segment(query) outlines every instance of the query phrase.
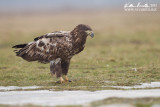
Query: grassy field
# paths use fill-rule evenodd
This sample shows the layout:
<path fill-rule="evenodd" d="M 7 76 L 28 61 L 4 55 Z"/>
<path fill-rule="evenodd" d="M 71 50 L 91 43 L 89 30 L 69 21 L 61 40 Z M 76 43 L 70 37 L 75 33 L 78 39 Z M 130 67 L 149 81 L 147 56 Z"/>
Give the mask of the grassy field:
<path fill-rule="evenodd" d="M 135 85 L 140 83 L 147 82 L 160 81 L 160 14 L 156 13 L 147 13 L 111 12 L 105 11 L 103 12 L 87 12 L 83 13 L 79 12 L 75 13 L 63 13 L 43 14 L 7 15 L 1 15 L 0 22 L 0 63 L 0 86 L 29 86 L 33 85 L 49 87 L 52 86 L 56 86 L 55 89 L 62 90 L 66 89 L 71 90 L 87 89 L 85 90 L 111 89 L 109 88 L 105 88 L 100 86 L 109 86 L 118 85 L 122 86 Z M 49 70 L 49 64 L 41 64 L 37 62 L 27 62 L 20 58 L 16 56 L 11 47 L 16 44 L 22 43 L 26 43 L 32 41 L 36 37 L 49 32 L 60 30 L 71 30 L 80 23 L 82 23 L 90 25 L 95 33 L 95 38 L 92 39 L 88 37 L 86 47 L 83 52 L 77 55 L 72 59 L 70 68 L 68 76 L 74 82 L 61 84 L 57 84 L 54 82 L 58 79 L 51 77 Z"/>

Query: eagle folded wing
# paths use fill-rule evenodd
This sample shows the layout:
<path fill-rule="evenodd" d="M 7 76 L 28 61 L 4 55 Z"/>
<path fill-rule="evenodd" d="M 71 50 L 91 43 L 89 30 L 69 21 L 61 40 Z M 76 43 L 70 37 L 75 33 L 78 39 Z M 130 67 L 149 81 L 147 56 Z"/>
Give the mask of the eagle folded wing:
<path fill-rule="evenodd" d="M 37 39 L 35 38 L 33 42 L 28 43 L 25 47 L 21 49 L 17 52 L 17 56 L 19 56 L 28 61 L 38 61 L 43 63 L 47 63 L 56 58 L 58 55 L 60 51 L 59 49 L 62 49 L 63 45 L 65 42 L 63 38 L 61 37 L 67 36 L 61 33 L 57 34 L 58 33 L 49 33 L 51 34 L 42 35 L 44 36 L 37 37 Z"/>
<path fill-rule="evenodd" d="M 18 52 L 20 53 L 16 55 L 23 57 L 22 58 L 28 61 L 37 61 L 35 60 L 42 62 L 48 62 L 50 58 L 56 56 L 55 53 L 57 49 L 56 44 L 57 43 L 52 43 L 54 44 L 47 42 L 50 40 L 47 38 L 42 38 L 44 39 L 40 39 L 40 40 L 29 43 L 29 44 Z"/>

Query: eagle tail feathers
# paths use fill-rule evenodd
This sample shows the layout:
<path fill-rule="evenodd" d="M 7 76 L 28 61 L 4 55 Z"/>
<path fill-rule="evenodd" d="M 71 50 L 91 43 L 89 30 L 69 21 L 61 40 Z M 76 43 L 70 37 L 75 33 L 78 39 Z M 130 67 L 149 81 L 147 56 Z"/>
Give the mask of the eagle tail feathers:
<path fill-rule="evenodd" d="M 28 44 L 19 44 L 14 46 L 11 48 L 15 48 L 14 53 L 15 51 L 16 55 L 22 57 L 26 52 L 29 47 L 28 48 Z M 22 48 L 18 50 L 17 48 Z"/>
<path fill-rule="evenodd" d="M 17 54 L 15 55 L 23 58 L 23 59 L 30 62 L 31 61 L 36 61 L 37 59 L 37 57 L 33 57 L 34 55 L 34 51 L 35 49 L 34 48 L 36 47 L 36 43 L 32 42 L 34 43 L 22 44 L 21 44 L 13 46 L 13 48 L 22 48 L 18 50 L 19 49 L 15 49 L 14 52 Z"/>
<path fill-rule="evenodd" d="M 12 47 L 13 48 L 23 48 L 28 44 L 19 44 Z"/>

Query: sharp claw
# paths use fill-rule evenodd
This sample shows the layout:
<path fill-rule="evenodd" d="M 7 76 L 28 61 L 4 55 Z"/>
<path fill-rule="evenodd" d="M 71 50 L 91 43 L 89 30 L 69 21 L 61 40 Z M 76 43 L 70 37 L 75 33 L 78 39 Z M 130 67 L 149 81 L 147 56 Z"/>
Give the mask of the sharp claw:
<path fill-rule="evenodd" d="M 60 84 L 60 81 L 56 81 L 56 84 Z"/>
<path fill-rule="evenodd" d="M 60 80 L 55 83 L 59 83 L 60 84 L 65 82 L 61 76 L 60 79 Z"/>
<path fill-rule="evenodd" d="M 72 80 L 68 80 L 68 82 L 72 82 Z"/>
<path fill-rule="evenodd" d="M 70 80 L 66 77 L 65 76 L 65 80 L 61 77 L 60 76 L 60 80 L 55 83 L 61 84 L 65 82 L 72 82 L 72 80 Z"/>
<path fill-rule="evenodd" d="M 56 84 L 60 84 L 64 83 L 64 81 L 56 81 Z"/>
<path fill-rule="evenodd" d="M 61 84 L 67 82 L 72 82 L 72 80 L 67 80 L 65 81 L 56 81 L 57 84 Z"/>

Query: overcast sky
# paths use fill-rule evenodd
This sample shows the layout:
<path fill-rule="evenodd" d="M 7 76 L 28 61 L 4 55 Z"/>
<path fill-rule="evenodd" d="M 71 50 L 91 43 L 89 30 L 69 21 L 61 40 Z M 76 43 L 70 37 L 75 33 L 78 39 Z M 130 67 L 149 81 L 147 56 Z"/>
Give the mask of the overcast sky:
<path fill-rule="evenodd" d="M 132 3 L 136 3 L 140 2 L 145 3 L 151 3 L 160 4 L 160 0 L 0 0 L 0 11 L 6 12 L 15 11 L 29 11 L 36 10 L 34 11 L 40 10 L 44 10 L 42 11 L 49 10 L 63 10 L 68 8 L 69 9 L 94 9 L 105 8 L 109 8 L 122 7 L 123 9 L 124 4 L 129 2 Z"/>

